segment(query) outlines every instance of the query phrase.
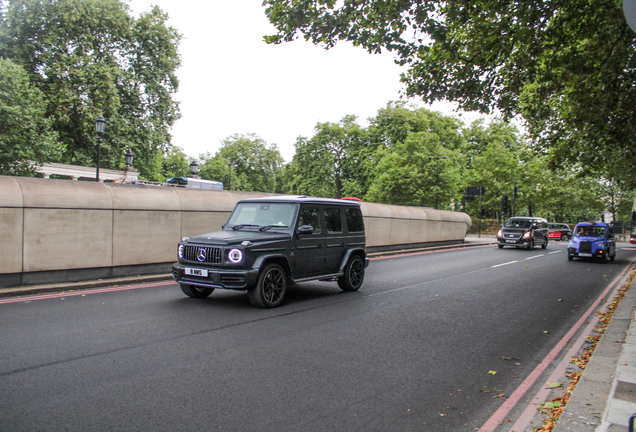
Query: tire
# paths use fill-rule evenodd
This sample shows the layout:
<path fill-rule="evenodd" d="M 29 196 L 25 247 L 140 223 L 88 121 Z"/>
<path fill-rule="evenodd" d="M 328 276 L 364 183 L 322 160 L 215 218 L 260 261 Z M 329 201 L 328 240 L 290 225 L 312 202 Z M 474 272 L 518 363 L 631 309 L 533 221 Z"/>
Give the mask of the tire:
<path fill-rule="evenodd" d="M 572 255 L 568 255 L 568 261 L 573 261 L 573 256 Z"/>
<path fill-rule="evenodd" d="M 194 298 L 207 298 L 214 290 L 214 288 L 209 288 L 197 287 L 190 285 L 180 283 L 179 285 L 182 291 L 188 296 Z"/>
<path fill-rule="evenodd" d="M 610 254 L 609 256 L 609 251 L 608 249 L 608 253 L 603 255 L 602 260 L 603 263 L 609 263 L 611 259 Z"/>
<path fill-rule="evenodd" d="M 344 291 L 350 292 L 357 291 L 362 285 L 364 278 L 364 270 L 365 272 L 364 262 L 361 257 L 357 255 L 353 255 L 346 264 L 344 275 L 337 280 L 339 287 Z"/>
<path fill-rule="evenodd" d="M 278 307 L 284 300 L 287 289 L 287 277 L 283 268 L 279 265 L 275 263 L 270 263 L 264 267 L 259 276 L 256 286 L 248 290 L 248 297 L 252 305 L 261 308 L 271 308 Z"/>
<path fill-rule="evenodd" d="M 499 250 L 500 249 L 503 249 L 504 246 L 502 245 L 498 245 Z"/>
<path fill-rule="evenodd" d="M 546 238 L 545 241 L 542 245 L 542 247 L 541 245 L 542 249 L 546 249 L 548 245 L 548 241 Z"/>
<path fill-rule="evenodd" d="M 534 241 L 535 240 L 531 239 L 528 245 L 527 249 L 529 250 L 533 250 L 534 248 Z"/>

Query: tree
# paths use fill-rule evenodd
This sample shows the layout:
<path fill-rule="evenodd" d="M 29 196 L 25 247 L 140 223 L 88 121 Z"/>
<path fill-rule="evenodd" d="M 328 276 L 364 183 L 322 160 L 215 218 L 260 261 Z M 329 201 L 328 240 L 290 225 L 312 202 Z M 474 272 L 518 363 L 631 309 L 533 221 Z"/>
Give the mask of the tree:
<path fill-rule="evenodd" d="M 3 7 L 0 17 L 0 55 L 20 64 L 27 72 L 32 85 L 40 89 L 46 98 L 46 115 L 54 118 L 54 128 L 58 133 L 65 150 L 60 161 L 90 166 L 95 164 L 94 120 L 101 114 L 109 121 L 102 148 L 101 166 L 119 169 L 124 163 L 124 152 L 129 148 L 135 153 L 135 165 L 143 176 L 152 179 L 161 178 L 161 158 L 170 145 L 170 128 L 179 117 L 178 103 L 171 98 L 179 85 L 175 72 L 180 63 L 177 47 L 181 36 L 173 29 L 166 26 L 167 16 L 157 7 L 135 19 L 129 15 L 129 6 L 121 0 L 11 0 Z"/>
<path fill-rule="evenodd" d="M 172 146 L 166 153 L 162 161 L 161 172 L 163 180 L 174 177 L 186 177 L 190 175 L 190 169 L 188 159 L 186 155 L 180 147 Z"/>
<path fill-rule="evenodd" d="M 286 175 L 287 182 L 284 189 L 287 193 L 304 194 L 323 197 L 330 197 L 339 199 L 345 196 L 363 196 L 368 187 L 368 179 L 369 167 L 367 163 L 375 148 L 368 143 L 365 130 L 356 123 L 356 116 L 347 115 L 337 123 L 326 122 L 317 124 L 315 128 L 316 134 L 311 138 L 299 137 L 295 145 L 296 151 Z"/>
<path fill-rule="evenodd" d="M 636 104 L 636 46 L 634 35 L 624 20 L 621 3 L 616 1 L 560 0 L 503 1 L 497 0 L 462 0 L 447 2 L 436 0 L 383 0 L 338 2 L 319 0 L 292 2 L 285 0 L 265 0 L 267 16 L 279 33 L 265 38 L 270 44 L 294 40 L 299 36 L 330 49 L 339 41 L 348 41 L 373 53 L 386 49 L 396 53 L 398 63 L 409 66 L 408 72 L 403 75 L 408 94 L 420 96 L 427 102 L 446 100 L 457 102 L 461 108 L 488 113 L 497 110 L 507 119 L 521 114 L 538 150 L 550 157 L 552 167 L 567 163 L 594 170 L 604 170 L 613 164 L 619 164 L 624 178 L 633 188 L 636 182 L 630 172 L 636 161 Z"/>
<path fill-rule="evenodd" d="M 228 181 L 230 169 L 232 173 L 231 184 L 232 190 L 254 191 L 276 193 L 281 193 L 281 171 L 284 160 L 275 144 L 269 145 L 261 138 L 254 134 L 241 135 L 235 134 L 223 139 L 221 147 L 215 156 L 204 163 L 203 174 L 207 176 L 218 176 L 212 180 L 224 178 L 223 171 L 228 172 Z M 230 185 L 224 181 L 226 188 Z"/>
<path fill-rule="evenodd" d="M 396 145 L 392 151 L 384 149 L 379 150 L 385 155 L 380 160 L 377 169 L 378 173 L 365 198 L 369 201 L 401 205 L 435 207 L 437 202 L 440 209 L 451 209 L 450 204 L 457 193 L 459 182 L 457 163 L 459 155 L 457 151 L 450 150 L 443 147 L 438 136 L 428 132 L 416 132 L 408 135 L 404 142 Z"/>
<path fill-rule="evenodd" d="M 0 175 L 31 176 L 35 174 L 36 165 L 57 159 L 61 149 L 57 142 L 57 134 L 52 130 L 51 121 L 45 114 L 46 106 L 40 91 L 30 85 L 26 72 L 19 66 L 8 60 L 0 58 Z"/>

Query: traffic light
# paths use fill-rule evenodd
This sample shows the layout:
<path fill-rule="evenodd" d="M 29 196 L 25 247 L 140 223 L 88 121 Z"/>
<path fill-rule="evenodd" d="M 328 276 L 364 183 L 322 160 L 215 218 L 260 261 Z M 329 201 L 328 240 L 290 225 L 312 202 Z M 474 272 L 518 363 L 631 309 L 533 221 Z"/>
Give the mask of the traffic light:
<path fill-rule="evenodd" d="M 509 210 L 509 201 L 508 196 L 507 194 L 503 194 L 502 197 L 502 217 L 508 214 Z"/>

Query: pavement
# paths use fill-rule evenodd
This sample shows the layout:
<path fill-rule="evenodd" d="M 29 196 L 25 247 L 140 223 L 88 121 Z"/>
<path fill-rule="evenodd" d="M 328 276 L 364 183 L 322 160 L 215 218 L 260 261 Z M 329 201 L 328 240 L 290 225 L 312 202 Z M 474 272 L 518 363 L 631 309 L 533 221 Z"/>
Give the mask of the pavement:
<path fill-rule="evenodd" d="M 615 312 L 608 326 L 553 431 L 558 432 L 607 432 L 628 431 L 630 419 L 636 412 L 636 329 L 632 330 L 632 325 L 636 317 L 636 288 L 627 291 Z M 160 274 L 59 284 L 51 284 L 0 289 L 0 297 L 8 297 L 96 288 L 148 283 L 173 279 L 171 274 Z M 496 243 L 495 235 L 467 235 L 464 244 L 424 248 L 426 250 L 448 248 L 468 247 Z M 611 302 L 611 296 L 616 295 L 616 290 L 625 286 L 632 282 L 630 277 L 636 270 L 636 257 L 607 299 Z M 538 420 L 524 430 L 514 430 L 514 432 L 528 432 L 536 429 Z M 396 254 L 400 252 L 392 251 L 373 255 Z M 403 253 L 414 253 L 413 249 Z"/>

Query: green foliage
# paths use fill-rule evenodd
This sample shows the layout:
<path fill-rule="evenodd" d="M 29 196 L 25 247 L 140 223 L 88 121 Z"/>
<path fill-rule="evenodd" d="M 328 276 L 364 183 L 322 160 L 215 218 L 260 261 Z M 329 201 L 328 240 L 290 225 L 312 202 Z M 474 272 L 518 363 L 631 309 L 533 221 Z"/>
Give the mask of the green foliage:
<path fill-rule="evenodd" d="M 276 145 L 269 145 L 261 138 L 254 134 L 241 135 L 235 134 L 224 139 L 221 147 L 214 157 L 206 160 L 200 173 L 201 177 L 224 182 L 226 189 L 248 191 L 271 192 L 269 193 L 281 192 L 280 180 L 282 167 L 284 161 Z M 230 172 L 231 174 L 231 186 L 230 183 Z"/>
<path fill-rule="evenodd" d="M 289 168 L 285 173 L 286 184 L 284 189 L 287 193 L 339 198 L 346 196 L 363 196 L 368 188 L 369 178 L 371 170 L 370 162 L 376 147 L 368 142 L 366 131 L 357 124 L 355 116 L 347 115 L 339 123 L 318 123 L 315 128 L 316 134 L 310 139 L 299 137 L 295 145 L 296 152 Z"/>
<path fill-rule="evenodd" d="M 181 36 L 166 24 L 168 17 L 157 7 L 136 19 L 130 16 L 128 5 L 120 0 L 11 0 L 4 6 L 0 21 L 0 55 L 19 63 L 27 72 L 32 85 L 40 89 L 45 96 L 46 114 L 54 119 L 54 127 L 64 148 L 61 162 L 91 166 L 95 164 L 95 147 L 94 120 L 101 114 L 108 122 L 102 146 L 101 166 L 111 168 L 122 168 L 125 152 L 129 147 L 135 155 L 135 166 L 145 178 L 161 179 L 161 158 L 170 145 L 170 128 L 179 117 L 178 105 L 171 96 L 177 91 L 178 83 L 175 72 L 181 61 L 176 50 Z"/>
<path fill-rule="evenodd" d="M 264 38 L 269 44 L 291 41 L 302 35 L 306 40 L 331 48 L 339 41 L 348 41 L 373 53 L 386 49 L 395 53 L 397 62 L 409 67 L 403 78 L 410 96 L 420 96 L 427 102 L 446 100 L 457 102 L 464 110 L 488 113 L 499 111 L 506 118 L 522 115 L 536 147 L 549 157 L 552 169 L 565 164 L 587 171 L 605 171 L 611 166 L 620 166 L 618 174 L 632 188 L 636 183 L 629 170 L 636 164 L 636 104 L 636 45 L 634 35 L 624 20 L 621 2 L 538 0 L 527 1 L 467 0 L 444 2 L 437 0 L 377 0 L 358 2 L 264 0 L 266 14 L 278 33 Z"/>
<path fill-rule="evenodd" d="M 160 180 L 164 181 L 169 178 L 176 177 L 186 177 L 191 175 L 188 159 L 186 155 L 180 147 L 173 146 L 168 149 L 162 161 L 161 169 L 162 179 Z"/>
<path fill-rule="evenodd" d="M 57 143 L 57 134 L 51 129 L 51 120 L 45 116 L 45 104 L 42 93 L 30 84 L 26 72 L 19 66 L 8 60 L 0 58 L 0 174 L 5 175 L 31 176 L 35 174 L 35 165 L 55 160 L 59 157 L 60 147 Z"/>

